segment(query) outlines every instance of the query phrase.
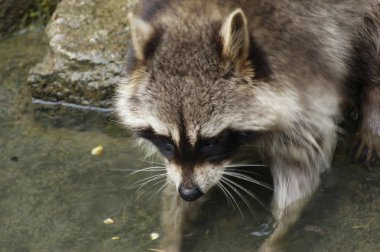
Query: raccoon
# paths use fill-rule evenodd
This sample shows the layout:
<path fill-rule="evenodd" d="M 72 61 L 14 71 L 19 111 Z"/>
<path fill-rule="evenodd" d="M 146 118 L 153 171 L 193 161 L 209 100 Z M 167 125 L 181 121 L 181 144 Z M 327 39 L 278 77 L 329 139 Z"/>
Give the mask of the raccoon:
<path fill-rule="evenodd" d="M 187 218 L 209 189 L 221 183 L 226 166 L 244 144 L 254 142 L 270 167 L 274 188 L 272 210 L 275 221 L 273 233 L 260 248 L 264 251 L 276 250 L 278 242 L 297 219 L 302 209 L 320 183 L 320 174 L 329 169 L 337 140 L 338 123 L 342 119 L 345 106 L 358 97 L 360 105 L 360 124 L 357 135 L 357 159 L 370 161 L 380 155 L 380 0 L 289 0 L 283 1 L 261 0 L 149 0 L 140 2 L 137 14 L 130 14 L 131 36 L 126 68 L 129 77 L 118 85 L 115 108 L 123 124 L 133 131 L 151 152 L 158 152 L 166 162 L 168 184 L 164 195 L 165 220 L 164 225 L 172 233 L 166 245 L 167 251 L 181 251 L 181 235 Z M 360 94 L 351 91 L 358 89 Z"/>

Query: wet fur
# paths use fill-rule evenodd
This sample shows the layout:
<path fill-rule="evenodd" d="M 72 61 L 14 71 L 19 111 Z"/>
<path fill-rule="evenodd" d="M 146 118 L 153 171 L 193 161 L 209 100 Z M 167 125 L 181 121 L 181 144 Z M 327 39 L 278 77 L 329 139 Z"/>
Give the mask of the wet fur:
<path fill-rule="evenodd" d="M 115 108 L 125 125 L 137 132 L 150 129 L 159 136 L 166 136 L 177 146 L 178 152 L 173 160 L 168 162 L 168 175 L 172 184 L 172 190 L 178 189 L 181 183 L 196 183 L 204 193 L 216 183 L 229 159 L 213 164 L 198 159 L 197 145 L 200 141 L 221 134 L 227 129 L 237 132 L 257 132 L 255 140 L 260 144 L 262 155 L 266 157 L 271 168 L 274 182 L 273 214 L 277 222 L 275 231 L 263 246 L 262 250 L 276 250 L 277 241 L 296 220 L 306 202 L 319 185 L 319 174 L 329 168 L 337 139 L 338 122 L 342 119 L 342 111 L 348 102 L 355 99 L 351 94 L 352 89 L 361 89 L 360 106 L 361 123 L 358 133 L 358 155 L 368 160 L 380 153 L 380 4 L 378 0 L 265 1 L 220 1 L 216 0 L 202 1 L 155 0 L 142 1 L 137 19 L 131 17 L 133 46 L 129 48 L 127 65 L 128 79 L 119 85 Z M 181 242 L 177 240 L 171 251 L 178 251 Z M 244 14 L 235 13 L 238 8 L 243 8 Z M 231 22 L 236 26 L 229 30 L 228 26 Z M 177 193 L 166 193 L 176 197 Z M 348 85 L 354 82 L 359 86 Z"/>

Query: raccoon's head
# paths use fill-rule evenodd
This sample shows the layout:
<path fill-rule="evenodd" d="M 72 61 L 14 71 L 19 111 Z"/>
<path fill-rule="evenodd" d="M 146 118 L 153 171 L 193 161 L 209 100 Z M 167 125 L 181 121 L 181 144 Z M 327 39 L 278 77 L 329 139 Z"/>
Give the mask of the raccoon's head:
<path fill-rule="evenodd" d="M 123 123 L 136 133 L 139 138 L 143 139 L 161 153 L 167 161 L 167 172 L 169 177 L 175 184 L 182 198 L 188 201 L 195 200 L 217 183 L 221 177 L 224 169 L 233 155 L 244 142 L 252 139 L 257 132 L 270 130 L 278 126 L 284 116 L 284 110 L 277 111 L 282 105 L 275 91 L 260 79 L 256 78 L 251 58 L 250 37 L 247 26 L 247 22 L 242 10 L 237 9 L 225 17 L 206 18 L 201 16 L 198 20 L 184 20 L 177 17 L 167 17 L 149 23 L 136 16 L 130 16 L 132 40 L 128 61 L 128 69 L 129 77 L 126 83 L 121 83 L 117 89 L 116 106 L 117 112 Z"/>

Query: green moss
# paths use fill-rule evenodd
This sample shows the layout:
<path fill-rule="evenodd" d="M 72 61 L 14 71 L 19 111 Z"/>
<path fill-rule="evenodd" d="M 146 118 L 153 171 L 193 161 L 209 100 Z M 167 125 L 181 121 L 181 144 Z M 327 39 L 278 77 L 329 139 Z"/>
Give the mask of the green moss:
<path fill-rule="evenodd" d="M 50 17 L 53 13 L 57 5 L 60 1 L 61 0 L 33 0 L 33 3 L 24 18 L 24 26 L 31 24 L 44 25 L 46 25 L 49 20 Z"/>

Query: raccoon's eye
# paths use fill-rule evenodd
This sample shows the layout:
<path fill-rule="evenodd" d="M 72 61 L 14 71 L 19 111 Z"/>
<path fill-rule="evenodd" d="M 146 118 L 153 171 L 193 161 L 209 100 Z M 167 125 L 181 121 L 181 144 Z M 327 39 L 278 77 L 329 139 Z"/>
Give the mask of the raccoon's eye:
<path fill-rule="evenodd" d="M 152 142 L 157 146 L 157 147 L 163 156 L 168 159 L 172 159 L 174 157 L 175 151 L 175 146 L 173 142 L 171 140 L 167 139 L 160 139 Z"/>
<path fill-rule="evenodd" d="M 212 148 L 219 144 L 220 142 L 221 141 L 217 138 L 211 138 L 207 140 L 204 140 L 202 143 L 202 147 L 205 148 Z"/>
<path fill-rule="evenodd" d="M 201 153 L 201 154 L 205 156 L 206 160 L 210 161 L 216 159 L 222 159 L 222 158 L 225 154 L 227 150 L 227 141 L 226 137 L 225 137 L 217 136 L 219 137 L 215 137 L 202 140 L 199 144 L 199 149 Z"/>
<path fill-rule="evenodd" d="M 168 159 L 172 159 L 174 157 L 176 149 L 175 145 L 171 139 L 169 137 L 157 134 L 151 128 L 147 128 L 147 129 L 140 130 L 136 132 L 138 136 L 148 140 L 157 147 L 160 152 L 164 157 Z"/>
<path fill-rule="evenodd" d="M 256 136 L 255 132 L 245 131 L 235 131 L 230 129 L 226 129 L 216 136 L 211 138 L 207 138 L 201 139 L 199 143 L 198 148 L 200 154 L 205 160 L 209 162 L 213 162 L 217 163 L 229 158 L 235 153 L 239 146 L 254 139 Z"/>

